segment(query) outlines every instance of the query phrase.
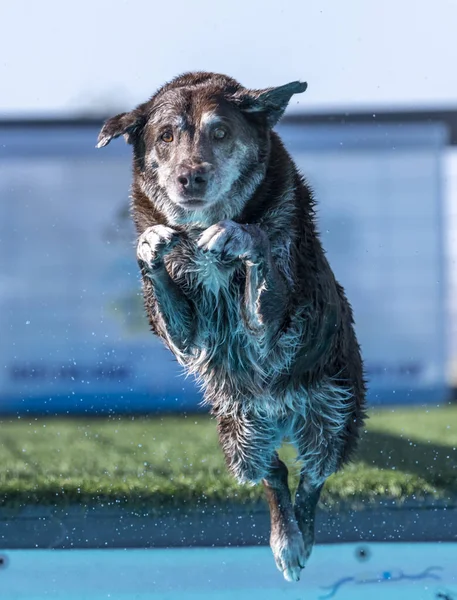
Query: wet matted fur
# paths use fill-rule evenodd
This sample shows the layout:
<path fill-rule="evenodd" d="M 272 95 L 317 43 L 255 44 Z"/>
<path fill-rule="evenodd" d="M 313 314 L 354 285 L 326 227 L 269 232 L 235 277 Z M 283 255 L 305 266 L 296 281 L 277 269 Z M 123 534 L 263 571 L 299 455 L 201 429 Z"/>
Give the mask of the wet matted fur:
<path fill-rule="evenodd" d="M 220 441 L 229 469 L 240 482 L 264 483 L 271 514 L 271 545 L 277 566 L 288 580 L 297 580 L 313 547 L 315 510 L 324 481 L 347 461 L 354 450 L 365 416 L 365 388 L 361 355 L 354 331 L 351 308 L 326 259 L 316 230 L 313 194 L 273 129 L 293 94 L 304 92 L 307 84 L 296 82 L 263 90 L 248 90 L 231 78 L 214 73 L 188 73 L 163 86 L 148 102 L 108 120 L 99 134 L 99 148 L 122 134 L 133 147 L 132 215 L 138 232 L 137 256 L 142 275 L 145 304 L 153 332 L 159 335 L 187 371 L 196 375 L 217 422 Z M 301 478 L 293 504 L 288 486 L 286 466 L 278 459 L 277 450 L 286 437 L 296 445 L 301 463 Z"/>

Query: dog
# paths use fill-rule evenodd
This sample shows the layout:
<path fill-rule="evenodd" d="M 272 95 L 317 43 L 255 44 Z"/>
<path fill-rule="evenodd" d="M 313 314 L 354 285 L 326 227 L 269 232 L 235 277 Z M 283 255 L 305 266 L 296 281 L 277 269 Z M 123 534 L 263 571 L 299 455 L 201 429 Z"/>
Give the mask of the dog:
<path fill-rule="evenodd" d="M 137 257 L 142 279 L 145 306 L 152 331 L 162 339 L 188 373 L 194 374 L 202 384 L 204 399 L 216 420 L 220 442 L 228 468 L 238 481 L 264 485 L 271 516 L 270 544 L 277 566 L 287 581 L 298 581 L 314 545 L 314 523 L 316 508 L 324 482 L 352 457 L 365 419 L 365 383 L 361 353 L 354 330 L 352 309 L 325 256 L 316 228 L 315 201 L 311 190 L 273 129 L 283 114 L 292 96 L 305 91 L 307 84 L 299 81 L 260 90 L 247 89 L 226 75 L 196 71 L 179 76 L 159 89 L 147 102 L 107 120 L 99 133 L 97 148 L 122 135 L 133 148 L 132 216 L 138 233 Z M 288 484 L 288 470 L 276 452 L 285 438 L 296 446 L 302 471 L 293 504 Z"/>

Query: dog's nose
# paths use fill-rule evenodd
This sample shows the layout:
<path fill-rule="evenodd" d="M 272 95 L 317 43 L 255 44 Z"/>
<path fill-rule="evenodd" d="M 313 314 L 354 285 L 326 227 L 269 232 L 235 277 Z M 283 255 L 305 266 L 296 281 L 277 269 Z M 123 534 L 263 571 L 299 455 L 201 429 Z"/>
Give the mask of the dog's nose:
<path fill-rule="evenodd" d="M 212 167 L 208 164 L 201 164 L 197 166 L 183 166 L 178 170 L 177 180 L 181 187 L 188 192 L 202 192 L 206 187 Z"/>

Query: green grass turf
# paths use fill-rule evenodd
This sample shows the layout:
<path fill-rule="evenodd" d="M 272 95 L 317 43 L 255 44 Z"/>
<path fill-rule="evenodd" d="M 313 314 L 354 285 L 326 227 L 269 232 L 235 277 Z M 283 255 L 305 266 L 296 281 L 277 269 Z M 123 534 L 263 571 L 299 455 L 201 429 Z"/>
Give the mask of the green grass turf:
<path fill-rule="evenodd" d="M 0 425 L 0 504 L 6 505 L 86 503 L 127 503 L 132 506 L 158 507 L 232 501 L 241 502 L 256 500 L 262 497 L 262 486 L 237 485 L 226 469 L 217 441 L 215 422 L 205 415 L 155 418 L 124 417 L 72 419 L 41 417 L 28 417 L 12 420 L 3 420 Z M 372 411 L 362 443 L 353 463 L 327 481 L 322 501 L 329 505 L 338 501 L 367 502 L 384 497 L 400 500 L 430 496 L 444 499 L 457 496 L 457 405 L 442 408 L 388 409 Z M 280 453 L 291 466 L 291 483 L 297 483 L 293 449 L 286 446 Z"/>

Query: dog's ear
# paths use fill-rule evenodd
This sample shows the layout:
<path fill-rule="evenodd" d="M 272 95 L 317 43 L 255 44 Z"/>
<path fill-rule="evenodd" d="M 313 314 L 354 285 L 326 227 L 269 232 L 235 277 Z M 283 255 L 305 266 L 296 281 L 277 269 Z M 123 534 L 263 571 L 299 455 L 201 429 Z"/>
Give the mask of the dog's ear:
<path fill-rule="evenodd" d="M 127 143 L 132 143 L 134 134 L 138 133 L 143 126 L 145 120 L 143 114 L 137 110 L 133 110 L 132 112 L 119 114 L 107 120 L 104 124 L 99 134 L 96 147 L 99 148 L 103 147 L 110 143 L 111 140 L 123 135 Z"/>
<path fill-rule="evenodd" d="M 237 93 L 235 100 L 241 110 L 246 113 L 257 114 L 265 117 L 268 125 L 272 127 L 280 120 L 292 96 L 298 93 L 303 93 L 307 88 L 307 82 L 296 81 L 278 87 L 261 90 L 243 90 Z"/>

